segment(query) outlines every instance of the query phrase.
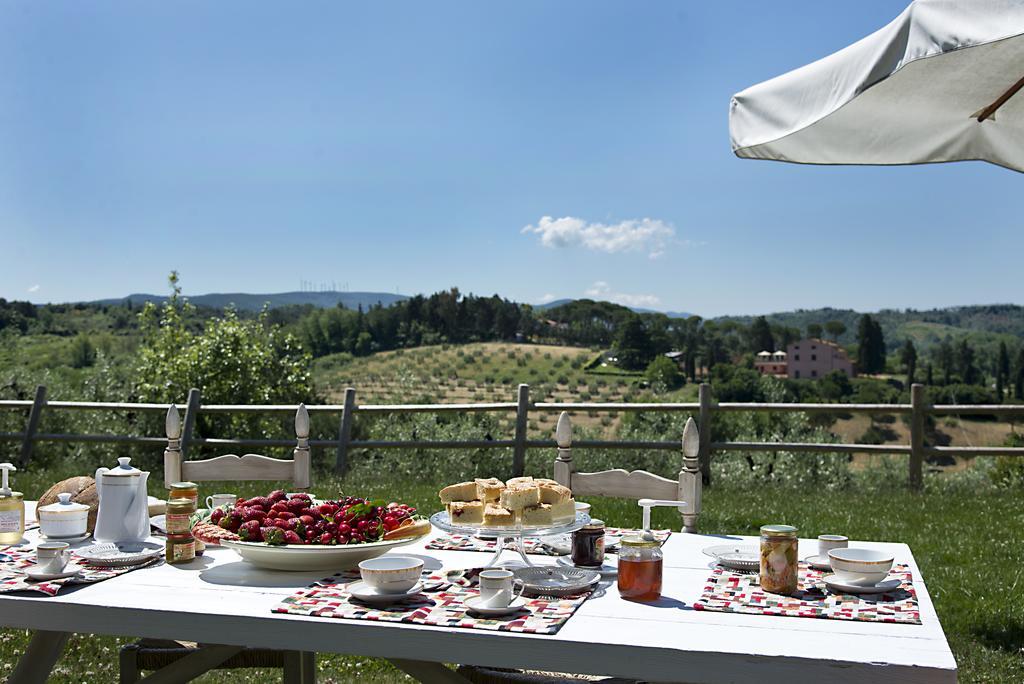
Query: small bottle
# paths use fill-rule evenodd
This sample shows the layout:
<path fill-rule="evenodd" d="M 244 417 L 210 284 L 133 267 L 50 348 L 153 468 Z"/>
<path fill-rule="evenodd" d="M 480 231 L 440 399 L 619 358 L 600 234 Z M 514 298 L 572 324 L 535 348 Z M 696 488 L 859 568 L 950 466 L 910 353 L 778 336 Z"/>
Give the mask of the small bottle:
<path fill-rule="evenodd" d="M 25 528 L 25 506 L 22 492 L 12 491 L 9 485 L 9 473 L 17 470 L 11 463 L 0 463 L 0 471 L 2 471 L 2 484 L 0 484 L 0 545 L 16 544 L 22 541 Z"/>
<path fill-rule="evenodd" d="M 650 532 L 641 536 L 628 536 L 621 539 L 618 557 L 618 588 L 621 598 L 637 601 L 657 601 L 661 595 L 663 572 L 663 553 L 659 543 Z"/>
<path fill-rule="evenodd" d="M 168 534 L 166 542 L 165 553 L 165 559 L 168 564 L 179 564 L 188 563 L 194 560 L 196 553 L 195 544 L 195 540 L 189 531 L 183 534 Z"/>
<path fill-rule="evenodd" d="M 171 498 L 166 505 L 165 518 L 165 529 L 168 534 L 184 534 L 191 532 L 191 517 L 195 511 L 195 506 L 192 500 L 188 498 Z"/>
<path fill-rule="evenodd" d="M 604 540 L 605 530 L 605 525 L 603 521 L 598 519 L 591 519 L 591 521 L 583 527 L 573 532 L 572 537 L 571 558 L 574 565 L 585 567 L 598 567 L 603 564 L 605 556 L 605 544 Z"/>

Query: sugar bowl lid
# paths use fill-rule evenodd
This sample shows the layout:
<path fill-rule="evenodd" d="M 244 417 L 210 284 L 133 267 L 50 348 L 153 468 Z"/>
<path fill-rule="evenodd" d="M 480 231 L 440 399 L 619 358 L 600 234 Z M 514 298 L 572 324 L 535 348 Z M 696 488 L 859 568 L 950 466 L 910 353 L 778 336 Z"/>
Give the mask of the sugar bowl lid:
<path fill-rule="evenodd" d="M 47 513 L 54 513 L 58 514 L 65 513 L 74 513 L 84 511 L 88 511 L 90 507 L 87 505 L 71 501 L 72 493 L 63 492 L 58 494 L 58 501 L 48 505 L 40 507 L 39 511 Z"/>

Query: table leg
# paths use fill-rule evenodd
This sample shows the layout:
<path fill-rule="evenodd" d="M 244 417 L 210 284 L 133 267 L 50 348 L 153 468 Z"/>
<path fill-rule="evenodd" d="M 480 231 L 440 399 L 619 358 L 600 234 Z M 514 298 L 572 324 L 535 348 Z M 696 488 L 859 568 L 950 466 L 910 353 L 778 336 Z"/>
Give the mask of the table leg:
<path fill-rule="evenodd" d="M 289 651 L 284 653 L 284 684 L 315 684 L 316 676 L 315 652 L 310 652 Z"/>
<path fill-rule="evenodd" d="M 54 666 L 62 653 L 71 633 L 38 630 L 35 631 L 25 652 L 21 657 L 13 673 L 8 680 L 8 684 L 45 684 Z"/>
<path fill-rule="evenodd" d="M 469 680 L 453 670 L 446 667 L 440 663 L 424 661 L 407 660 L 394 658 L 388 658 L 390 662 L 414 679 L 422 684 L 472 684 Z"/>

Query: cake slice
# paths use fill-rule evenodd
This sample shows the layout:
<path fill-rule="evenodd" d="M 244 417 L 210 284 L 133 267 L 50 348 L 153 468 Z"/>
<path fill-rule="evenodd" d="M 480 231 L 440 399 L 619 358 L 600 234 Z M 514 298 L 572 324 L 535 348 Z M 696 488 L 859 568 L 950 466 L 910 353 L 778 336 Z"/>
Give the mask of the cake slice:
<path fill-rule="evenodd" d="M 520 484 L 531 483 L 534 481 L 532 477 L 528 476 L 523 477 L 518 477 L 507 480 L 505 484 L 509 487 Z"/>
<path fill-rule="evenodd" d="M 571 492 L 568 488 L 556 483 L 552 484 L 542 483 L 539 487 L 541 503 L 554 504 L 563 502 L 571 497 Z"/>
<path fill-rule="evenodd" d="M 553 523 L 552 506 L 547 504 L 541 503 L 540 505 L 527 507 L 522 509 L 521 519 L 523 526 L 549 526 Z"/>
<path fill-rule="evenodd" d="M 540 489 L 531 482 L 512 485 L 507 487 L 501 494 L 500 499 L 501 506 L 513 511 L 518 511 L 529 506 L 537 506 L 540 502 Z"/>
<path fill-rule="evenodd" d="M 560 485 L 556 480 L 545 478 L 536 478 L 533 480 L 538 486 L 549 485 Z"/>
<path fill-rule="evenodd" d="M 439 491 L 439 495 L 441 502 L 445 504 L 458 501 L 463 502 L 472 501 L 476 499 L 476 482 L 463 482 L 448 486 Z"/>
<path fill-rule="evenodd" d="M 479 501 L 472 501 L 468 502 L 456 501 L 448 504 L 449 519 L 452 524 L 478 525 L 483 522 L 484 508 L 484 504 Z"/>
<path fill-rule="evenodd" d="M 551 512 L 553 521 L 558 522 L 572 520 L 576 518 L 575 501 L 571 497 L 562 502 L 551 504 Z"/>
<path fill-rule="evenodd" d="M 476 499 L 485 502 L 495 502 L 499 501 L 501 492 L 505 489 L 505 485 L 501 480 L 492 477 L 487 479 L 479 478 L 475 480 L 476 488 Z"/>
<path fill-rule="evenodd" d="M 483 520 L 483 526 L 488 527 L 509 527 L 515 524 L 515 515 L 507 509 L 493 503 L 488 503 L 484 505 Z"/>

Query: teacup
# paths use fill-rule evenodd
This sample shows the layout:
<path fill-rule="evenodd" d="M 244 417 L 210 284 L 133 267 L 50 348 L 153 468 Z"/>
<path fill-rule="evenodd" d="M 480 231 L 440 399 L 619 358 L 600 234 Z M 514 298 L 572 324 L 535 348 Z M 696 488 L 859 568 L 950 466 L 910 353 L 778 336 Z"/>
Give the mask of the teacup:
<path fill-rule="evenodd" d="M 230 507 L 234 505 L 237 500 L 237 496 L 233 494 L 222 493 L 211 495 L 206 497 L 205 501 L 208 509 L 212 510 L 221 506 L 226 505 Z"/>
<path fill-rule="evenodd" d="M 71 553 L 69 549 L 69 544 L 64 542 L 51 542 L 40 542 L 36 548 L 37 558 L 37 566 L 39 571 L 45 573 L 56 574 L 62 572 L 69 561 Z"/>
<path fill-rule="evenodd" d="M 828 552 L 831 567 L 837 579 L 846 583 L 864 586 L 872 586 L 886 579 L 895 559 L 891 554 L 874 550 L 858 548 L 838 548 Z"/>
<path fill-rule="evenodd" d="M 415 586 L 420 579 L 424 562 L 419 558 L 403 556 L 383 556 L 362 561 L 358 565 L 362 579 L 368 586 L 383 594 L 397 594 L 406 593 Z"/>
<path fill-rule="evenodd" d="M 479 578 L 480 603 L 484 606 L 490 608 L 506 608 L 523 593 L 524 586 L 520 586 L 518 592 L 514 592 L 514 574 L 510 571 L 502 569 L 489 569 L 481 572 Z"/>
<path fill-rule="evenodd" d="M 585 502 L 579 501 L 575 501 L 575 512 L 579 515 L 581 513 L 589 515 L 591 508 L 591 504 Z"/>
<path fill-rule="evenodd" d="M 838 548 L 848 548 L 849 541 L 846 536 L 838 535 L 824 534 L 818 536 L 818 555 L 827 558 L 829 551 Z"/>

